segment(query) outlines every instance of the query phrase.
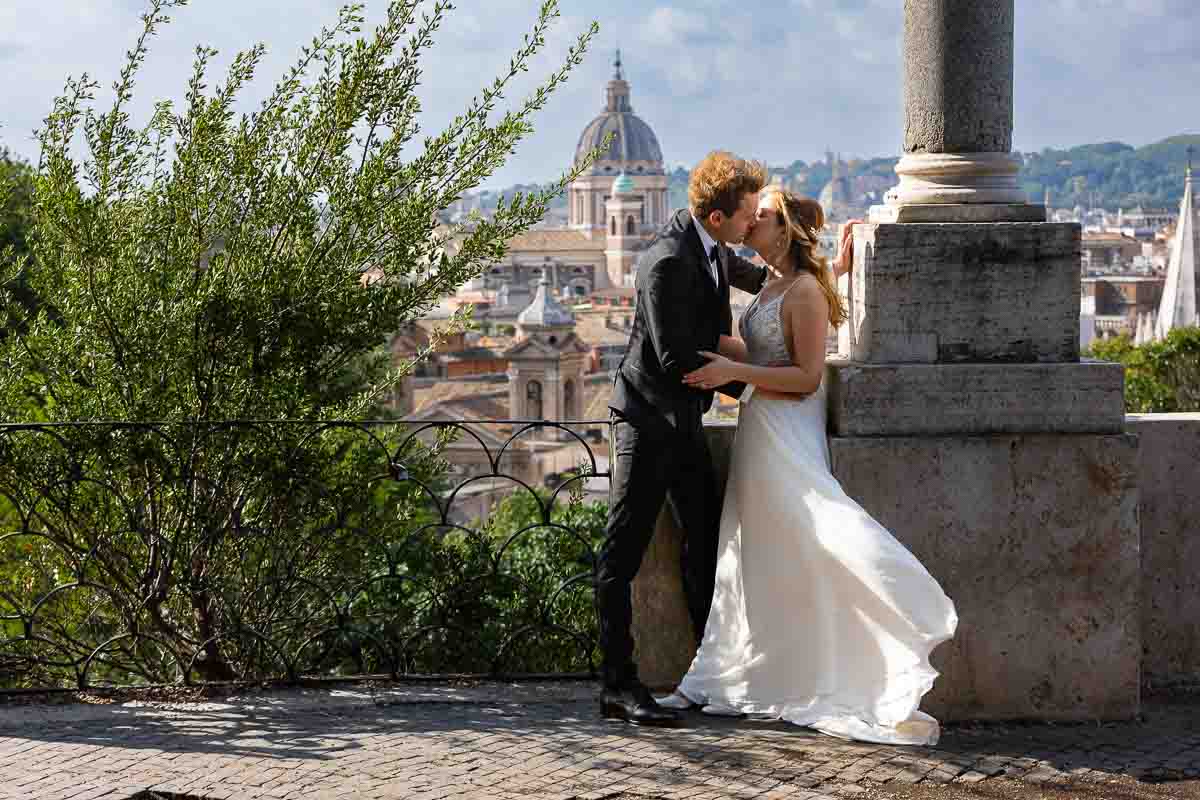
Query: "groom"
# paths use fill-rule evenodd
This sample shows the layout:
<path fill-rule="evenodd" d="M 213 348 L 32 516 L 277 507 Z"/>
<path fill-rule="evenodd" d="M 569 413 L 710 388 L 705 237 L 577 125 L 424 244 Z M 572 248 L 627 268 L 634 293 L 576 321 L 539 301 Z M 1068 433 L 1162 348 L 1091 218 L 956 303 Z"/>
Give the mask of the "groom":
<path fill-rule="evenodd" d="M 603 716 L 645 725 L 669 725 L 680 719 L 676 712 L 660 707 L 640 681 L 633 660 L 631 585 L 650 541 L 665 498 L 685 536 L 681 573 L 696 641 L 702 637 L 713 595 L 721 500 L 701 419 L 713 403 L 713 392 L 684 386 L 683 376 L 707 363 L 699 351 L 717 352 L 720 335 L 732 335 L 729 285 L 757 294 L 766 277 L 766 270 L 736 255 L 728 245 L 742 242 L 754 222 L 759 194 L 768 180 L 765 166 L 718 151 L 708 155 L 690 175 L 688 210 L 679 210 L 639 258 L 636 279 L 636 311 L 631 337 L 616 376 L 611 408 L 615 459 L 611 466 L 613 493 L 605 542 L 599 554 L 596 593 L 604 683 L 601 706 Z M 736 398 L 744 387 L 732 383 L 717 390 Z"/>

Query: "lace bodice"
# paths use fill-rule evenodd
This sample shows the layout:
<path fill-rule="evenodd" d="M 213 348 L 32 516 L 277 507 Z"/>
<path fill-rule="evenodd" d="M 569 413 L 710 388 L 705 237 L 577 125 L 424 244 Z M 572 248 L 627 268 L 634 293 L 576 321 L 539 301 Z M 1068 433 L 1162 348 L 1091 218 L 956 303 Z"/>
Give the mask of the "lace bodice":
<path fill-rule="evenodd" d="M 760 296 L 756 296 L 739 320 L 739 328 L 746 345 L 750 363 L 761 366 L 786 366 L 792 364 L 792 359 L 787 346 L 782 318 L 782 298 L 788 293 L 785 291 L 764 303 L 760 303 Z"/>

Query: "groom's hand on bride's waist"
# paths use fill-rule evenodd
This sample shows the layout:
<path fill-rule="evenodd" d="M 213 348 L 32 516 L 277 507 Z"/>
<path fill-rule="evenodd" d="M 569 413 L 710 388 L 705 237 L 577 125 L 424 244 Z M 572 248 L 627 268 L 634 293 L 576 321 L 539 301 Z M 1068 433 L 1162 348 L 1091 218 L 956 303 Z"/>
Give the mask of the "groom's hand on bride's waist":
<path fill-rule="evenodd" d="M 732 382 L 738 379 L 737 363 L 717 353 L 706 351 L 699 351 L 699 355 L 709 361 L 706 365 L 685 374 L 682 379 L 684 384 L 690 387 L 708 391 Z"/>

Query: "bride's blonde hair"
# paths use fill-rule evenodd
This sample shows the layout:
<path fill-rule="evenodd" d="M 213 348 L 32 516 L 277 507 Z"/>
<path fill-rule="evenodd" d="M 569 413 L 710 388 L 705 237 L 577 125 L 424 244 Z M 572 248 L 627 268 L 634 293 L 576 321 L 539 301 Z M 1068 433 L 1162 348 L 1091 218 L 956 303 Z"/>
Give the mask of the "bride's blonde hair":
<path fill-rule="evenodd" d="M 820 204 L 811 198 L 781 189 L 773 189 L 769 196 L 786 231 L 788 257 L 796 271 L 808 272 L 815 277 L 829 305 L 830 322 L 836 327 L 846 321 L 848 314 L 844 303 L 837 289 L 826 257 L 819 254 L 819 234 L 825 223 L 825 214 Z"/>

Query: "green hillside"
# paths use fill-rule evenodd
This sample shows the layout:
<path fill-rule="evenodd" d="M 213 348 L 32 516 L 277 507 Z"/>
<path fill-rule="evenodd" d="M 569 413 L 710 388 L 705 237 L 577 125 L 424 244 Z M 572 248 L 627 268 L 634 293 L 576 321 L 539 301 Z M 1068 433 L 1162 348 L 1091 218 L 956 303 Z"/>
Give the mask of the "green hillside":
<path fill-rule="evenodd" d="M 1079 146 L 1068 150 L 1044 150 L 1039 153 L 1024 154 L 1024 164 L 1020 174 L 1022 188 L 1032 197 L 1040 200 L 1048 187 L 1051 191 L 1051 202 L 1055 207 L 1093 205 L 1109 208 L 1142 206 L 1175 208 L 1181 200 L 1188 145 L 1193 146 L 1200 157 L 1200 135 L 1175 136 L 1139 149 L 1117 142 Z"/>

